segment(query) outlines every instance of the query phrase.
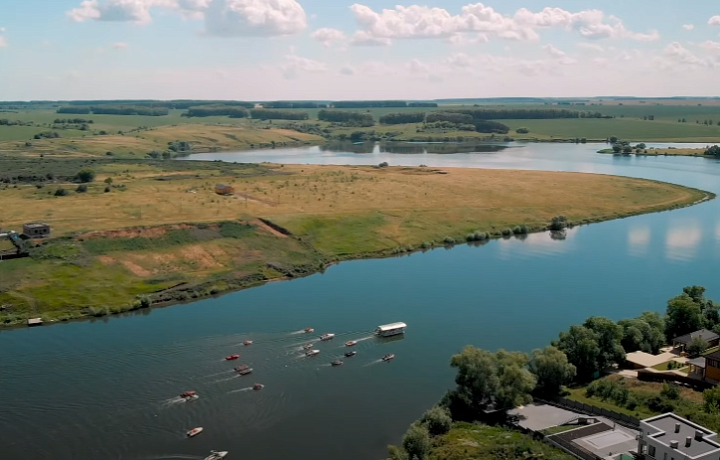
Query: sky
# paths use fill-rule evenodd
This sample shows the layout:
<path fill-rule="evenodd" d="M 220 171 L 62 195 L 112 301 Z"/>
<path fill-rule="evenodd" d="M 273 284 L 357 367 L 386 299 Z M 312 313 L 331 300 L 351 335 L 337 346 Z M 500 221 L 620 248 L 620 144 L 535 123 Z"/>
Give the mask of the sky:
<path fill-rule="evenodd" d="M 553 0 L 487 0 L 486 4 L 463 0 L 406 0 L 349 0 L 24 0 L 20 1 L 0 0 L 0 100 L 119 99 L 171 99 L 175 98 L 265 100 L 420 99 L 490 97 L 715 96 L 720 92 L 717 73 L 720 69 L 720 3 L 716 0 Z"/>

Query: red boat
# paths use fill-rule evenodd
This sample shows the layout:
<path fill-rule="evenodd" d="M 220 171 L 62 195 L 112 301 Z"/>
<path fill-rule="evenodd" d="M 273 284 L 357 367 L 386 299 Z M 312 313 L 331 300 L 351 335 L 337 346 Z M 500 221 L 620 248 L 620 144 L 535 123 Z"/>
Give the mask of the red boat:
<path fill-rule="evenodd" d="M 251 345 L 253 342 L 251 340 L 247 340 L 242 343 L 246 346 Z"/>
<path fill-rule="evenodd" d="M 182 398 L 188 398 L 196 396 L 196 391 L 185 391 L 179 396 Z"/>
<path fill-rule="evenodd" d="M 240 365 L 235 368 L 236 371 L 239 372 L 246 370 L 250 367 L 246 365 Z"/>
<path fill-rule="evenodd" d="M 228 356 L 224 359 L 229 360 L 235 360 L 239 358 L 240 356 L 239 354 L 236 354 Z"/>
<path fill-rule="evenodd" d="M 306 333 L 310 333 L 314 332 L 314 329 L 312 328 L 308 328 L 304 329 L 305 334 Z"/>
<path fill-rule="evenodd" d="M 255 383 L 253 386 L 253 390 L 259 390 L 263 389 L 264 385 L 263 385 L 259 383 Z"/>

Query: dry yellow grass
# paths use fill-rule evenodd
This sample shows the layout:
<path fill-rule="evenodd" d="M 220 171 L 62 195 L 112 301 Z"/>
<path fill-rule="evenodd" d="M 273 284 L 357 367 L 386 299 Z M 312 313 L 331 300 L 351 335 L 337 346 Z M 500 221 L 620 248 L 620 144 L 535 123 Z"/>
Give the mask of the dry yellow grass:
<path fill-rule="evenodd" d="M 3 190 L 0 194 L 4 204 L 2 227 L 16 228 L 26 221 L 43 220 L 53 225 L 55 234 L 187 222 L 211 222 L 259 216 L 269 218 L 300 234 L 309 234 L 319 243 L 327 229 L 349 225 L 343 232 L 351 234 L 357 229 L 371 231 L 369 250 L 417 243 L 450 235 L 457 238 L 472 230 L 499 231 L 512 225 L 544 226 L 555 216 L 562 214 L 572 221 L 594 221 L 687 204 L 702 198 L 702 192 L 669 184 L 626 178 L 588 174 L 551 172 L 472 169 L 446 169 L 444 174 L 429 168 L 385 168 L 329 166 L 272 166 L 280 174 L 248 178 L 222 176 L 217 172 L 204 172 L 201 177 L 161 181 L 153 179 L 160 171 L 136 169 L 130 173 L 113 175 L 114 185 L 125 185 L 127 190 L 102 193 L 103 184 L 92 184 L 89 193 L 60 197 L 49 195 L 48 190 L 31 187 Z M 213 193 L 215 183 L 230 183 L 236 190 L 235 196 L 222 197 Z"/>
<path fill-rule="evenodd" d="M 143 157 L 149 152 L 156 150 L 161 152 L 167 149 L 169 142 L 186 141 L 191 143 L 195 152 L 249 149 L 255 147 L 267 147 L 274 143 L 280 146 L 322 142 L 323 138 L 290 130 L 274 128 L 262 128 L 251 125 L 242 125 L 179 124 L 171 126 L 165 126 L 138 131 L 128 132 L 123 135 L 113 135 L 37 140 L 33 141 L 31 146 L 25 146 L 25 142 L 11 141 L 0 143 L 0 152 L 12 154 L 22 153 L 36 156 L 42 154 L 48 156 L 58 155 L 69 156 L 104 156 L 108 151 L 116 155 Z"/>

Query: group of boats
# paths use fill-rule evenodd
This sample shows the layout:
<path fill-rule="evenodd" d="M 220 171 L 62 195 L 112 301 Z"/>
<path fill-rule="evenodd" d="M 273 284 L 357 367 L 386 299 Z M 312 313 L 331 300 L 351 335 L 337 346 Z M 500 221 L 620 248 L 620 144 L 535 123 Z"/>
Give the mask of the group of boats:
<path fill-rule="evenodd" d="M 393 323 L 384 326 L 380 326 L 375 330 L 375 334 L 382 337 L 387 337 L 404 333 L 406 326 L 404 323 Z M 314 343 L 309 343 L 302 346 L 306 357 L 313 357 L 319 354 L 321 350 L 313 349 Z M 203 460 L 220 460 L 226 457 L 228 453 L 227 451 L 218 451 L 212 450 L 209 455 Z M 244 376 L 252 373 L 253 369 L 245 364 L 234 367 L 234 369 L 239 375 Z M 180 397 L 185 400 L 197 399 L 200 396 L 194 391 L 190 390 L 180 394 Z M 203 431 L 203 427 L 197 427 L 185 432 L 188 438 L 195 437 Z M 335 334 L 331 333 L 326 333 L 319 337 L 319 341 L 328 341 L 335 338 Z M 382 356 L 382 361 L 386 362 L 394 359 L 395 355 L 391 353 Z M 231 354 L 224 359 L 228 361 L 233 361 L 240 358 L 240 354 Z M 358 343 L 355 339 L 345 342 L 345 347 L 350 347 L 354 346 Z M 340 366 L 344 364 L 343 360 L 338 359 L 331 362 L 331 366 Z M 343 354 L 347 358 L 355 356 L 357 351 L 351 350 Z M 259 383 L 255 383 L 252 388 L 255 390 L 260 390 L 265 386 Z M 313 333 L 315 329 L 307 327 L 302 331 L 305 333 Z M 244 346 L 252 345 L 253 341 L 246 339 L 243 343 Z"/>

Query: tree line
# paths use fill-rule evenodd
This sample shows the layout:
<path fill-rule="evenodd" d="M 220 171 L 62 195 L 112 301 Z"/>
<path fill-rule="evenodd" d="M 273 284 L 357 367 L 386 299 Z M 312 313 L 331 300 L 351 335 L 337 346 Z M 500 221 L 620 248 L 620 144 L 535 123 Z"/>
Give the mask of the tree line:
<path fill-rule="evenodd" d="M 714 146 L 707 147 L 704 153 L 705 155 L 709 155 L 720 156 L 720 146 L 716 145 L 712 145 Z"/>
<path fill-rule="evenodd" d="M 348 126 L 365 127 L 373 126 L 376 122 L 370 113 L 354 112 L 334 110 L 327 110 L 323 109 L 318 112 L 318 120 L 338 123 L 342 123 Z"/>
<path fill-rule="evenodd" d="M 59 114 L 90 114 L 131 115 L 160 116 L 168 115 L 169 111 L 167 107 L 157 107 L 137 105 L 120 105 L 116 106 L 112 105 L 103 105 L 99 106 L 72 106 L 60 107 L 55 112 Z"/>
<path fill-rule="evenodd" d="M 474 108 L 472 109 L 459 109 L 449 110 L 448 112 L 462 113 L 471 115 L 475 119 L 489 119 L 493 120 L 500 119 L 549 119 L 572 118 L 611 118 L 613 117 L 603 115 L 598 112 L 583 112 L 564 109 L 490 109 Z"/>
<path fill-rule="evenodd" d="M 93 120 L 89 119 L 79 118 L 57 118 L 52 122 L 55 124 L 94 124 Z"/>
<path fill-rule="evenodd" d="M 188 108 L 187 112 L 180 115 L 183 117 L 198 117 L 221 116 L 227 116 L 231 118 L 246 118 L 249 114 L 247 109 L 241 106 L 223 105 L 206 105 L 204 106 L 200 106 Z"/>

